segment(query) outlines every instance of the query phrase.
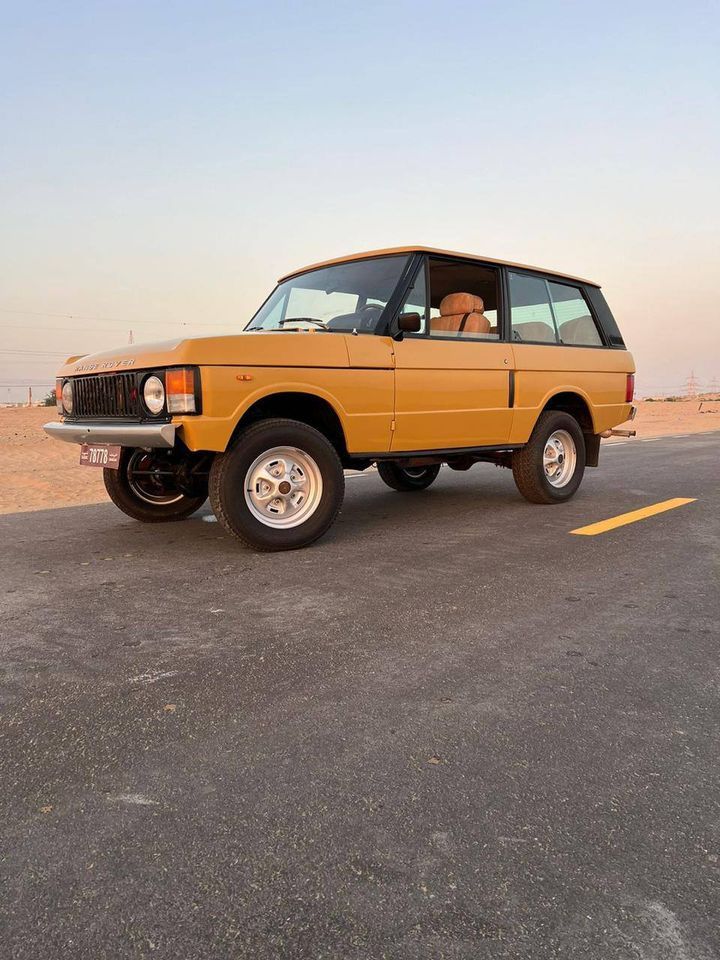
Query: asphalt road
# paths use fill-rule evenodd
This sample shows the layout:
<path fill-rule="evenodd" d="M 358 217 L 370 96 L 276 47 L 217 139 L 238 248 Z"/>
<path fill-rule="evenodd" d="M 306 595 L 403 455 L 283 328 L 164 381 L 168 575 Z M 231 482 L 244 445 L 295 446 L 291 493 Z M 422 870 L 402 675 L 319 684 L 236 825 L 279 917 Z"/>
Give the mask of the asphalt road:
<path fill-rule="evenodd" d="M 376 474 L 350 479 L 343 517 L 313 549 L 278 556 L 248 553 L 203 519 L 153 528 L 131 522 L 109 504 L 0 517 L 0 687 L 3 717 L 0 750 L 3 958 L 127 958 L 531 958 L 697 960 L 720 957 L 720 687 L 720 433 L 607 447 L 571 504 L 541 508 L 520 500 L 508 472 L 486 465 L 461 474 L 445 470 L 427 493 L 403 495 L 386 489 Z M 697 502 L 599 536 L 573 536 L 573 528 L 673 497 L 695 497 Z"/>

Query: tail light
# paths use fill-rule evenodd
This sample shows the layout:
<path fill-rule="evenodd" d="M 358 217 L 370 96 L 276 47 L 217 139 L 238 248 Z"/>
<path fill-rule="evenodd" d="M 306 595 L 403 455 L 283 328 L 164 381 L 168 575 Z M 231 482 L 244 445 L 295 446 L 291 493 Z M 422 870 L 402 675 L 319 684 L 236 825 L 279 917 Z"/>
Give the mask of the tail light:
<path fill-rule="evenodd" d="M 168 412 L 172 414 L 194 413 L 198 412 L 198 406 L 196 392 L 196 373 L 194 368 L 171 368 L 166 370 L 165 377 L 165 385 L 167 408 Z"/>
<path fill-rule="evenodd" d="M 631 373 L 627 375 L 626 384 L 626 388 L 625 403 L 631 403 L 634 397 L 635 379 L 635 375 Z"/>

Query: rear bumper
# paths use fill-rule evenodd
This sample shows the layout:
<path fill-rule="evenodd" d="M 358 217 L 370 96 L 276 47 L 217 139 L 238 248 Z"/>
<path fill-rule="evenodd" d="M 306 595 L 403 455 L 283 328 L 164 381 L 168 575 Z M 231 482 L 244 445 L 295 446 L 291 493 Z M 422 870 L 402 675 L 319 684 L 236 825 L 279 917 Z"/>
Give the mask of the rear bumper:
<path fill-rule="evenodd" d="M 115 444 L 128 447 L 153 448 L 173 448 L 175 441 L 176 426 L 171 423 L 145 423 L 141 424 L 89 422 L 53 421 L 44 425 L 45 432 L 53 438 L 72 443 L 102 443 Z"/>

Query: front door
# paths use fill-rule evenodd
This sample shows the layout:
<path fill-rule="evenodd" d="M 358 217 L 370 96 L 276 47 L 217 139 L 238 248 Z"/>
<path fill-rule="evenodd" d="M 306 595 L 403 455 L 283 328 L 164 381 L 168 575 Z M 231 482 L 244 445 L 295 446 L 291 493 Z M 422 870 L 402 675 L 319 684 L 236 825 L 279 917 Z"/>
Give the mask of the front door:
<path fill-rule="evenodd" d="M 423 331 L 394 342 L 395 364 L 395 414 L 391 450 L 400 452 L 501 445 L 508 442 L 511 425 L 510 391 L 513 355 L 510 345 L 501 341 L 498 326 L 500 291 L 499 270 L 479 264 L 431 257 L 422 265 L 401 312 L 419 312 L 424 319 Z"/>

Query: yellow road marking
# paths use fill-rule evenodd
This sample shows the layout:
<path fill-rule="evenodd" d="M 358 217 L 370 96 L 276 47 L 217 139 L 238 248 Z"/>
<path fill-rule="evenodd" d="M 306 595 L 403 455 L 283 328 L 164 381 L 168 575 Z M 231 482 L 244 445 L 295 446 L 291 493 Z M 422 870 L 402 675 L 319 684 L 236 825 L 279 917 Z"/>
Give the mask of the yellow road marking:
<path fill-rule="evenodd" d="M 587 536 L 592 536 L 604 533 L 622 526 L 633 523 L 696 501 L 696 498 L 673 498 L 602 521 L 569 531 L 573 534 Z"/>

